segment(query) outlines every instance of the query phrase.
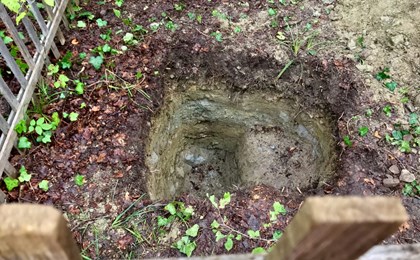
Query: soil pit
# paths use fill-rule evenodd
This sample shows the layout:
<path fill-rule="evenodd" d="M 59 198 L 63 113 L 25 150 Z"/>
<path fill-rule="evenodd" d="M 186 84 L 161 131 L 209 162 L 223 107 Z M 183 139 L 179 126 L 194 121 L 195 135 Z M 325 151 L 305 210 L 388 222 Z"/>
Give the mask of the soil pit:
<path fill-rule="evenodd" d="M 149 168 L 148 191 L 151 199 L 168 199 L 184 193 L 193 193 L 199 196 L 210 194 L 219 195 L 236 187 L 257 184 L 266 184 L 279 189 L 287 187 L 304 189 L 310 187 L 316 187 L 320 181 L 328 179 L 332 175 L 334 152 L 333 128 L 329 118 L 321 111 L 317 110 L 301 112 L 294 101 L 280 98 L 276 92 L 265 91 L 231 92 L 227 87 L 214 84 L 199 84 L 191 82 L 185 85 L 169 88 L 164 105 L 160 113 L 154 118 L 148 147 L 146 163 Z"/>

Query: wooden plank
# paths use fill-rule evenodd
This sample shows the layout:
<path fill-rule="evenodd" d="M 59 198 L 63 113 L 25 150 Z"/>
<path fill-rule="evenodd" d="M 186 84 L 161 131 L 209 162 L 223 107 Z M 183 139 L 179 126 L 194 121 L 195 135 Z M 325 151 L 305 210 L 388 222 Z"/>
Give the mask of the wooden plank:
<path fill-rule="evenodd" d="M 0 92 L 14 111 L 17 111 L 19 104 L 16 98 L 9 88 L 7 84 L 6 84 L 1 76 L 0 77 Z"/>
<path fill-rule="evenodd" d="M 7 134 L 9 130 L 9 126 L 7 122 L 1 114 L 0 115 L 0 130 L 5 134 Z"/>
<path fill-rule="evenodd" d="M 381 260 L 385 259 L 390 260 L 416 260 L 420 259 L 420 243 L 415 244 L 411 244 L 393 245 L 384 245 L 376 246 L 371 249 L 365 254 L 357 260 Z"/>
<path fill-rule="evenodd" d="M 7 197 L 0 189 L 0 204 L 6 203 L 7 199 Z"/>
<path fill-rule="evenodd" d="M 30 7 L 31 11 L 33 14 L 37 22 L 40 27 L 44 37 L 40 40 L 43 41 L 45 43 L 47 40 L 47 35 L 49 35 L 49 31 L 47 25 L 44 20 L 37 6 L 35 1 L 27 0 L 27 2 Z M 56 59 L 58 59 L 60 58 L 60 54 L 54 42 L 52 42 L 51 47 L 51 49 Z"/>
<path fill-rule="evenodd" d="M 3 39 L 0 38 L 0 52 L 2 56 L 11 70 L 15 77 L 18 81 L 20 84 L 22 88 L 26 88 L 27 83 L 28 83 L 25 77 L 17 64 L 15 60 L 11 55 L 6 45 L 4 44 Z"/>
<path fill-rule="evenodd" d="M 30 19 L 28 17 L 24 17 L 22 20 L 23 23 L 28 33 L 38 52 L 40 52 L 42 49 L 42 45 L 38 37 L 38 35 L 34 26 Z"/>
<path fill-rule="evenodd" d="M 400 225 L 408 220 L 407 214 L 399 199 L 394 197 L 340 197 L 333 196 L 329 197 L 318 197 L 308 198 L 298 213 L 287 227 L 283 235 L 271 252 L 267 255 L 267 259 L 284 259 L 293 260 L 297 259 L 301 260 L 320 259 L 328 260 L 332 259 L 349 260 L 355 259 L 364 253 L 370 248 L 384 239 L 396 231 Z"/>
<path fill-rule="evenodd" d="M 69 0 L 62 0 L 56 15 L 53 20 L 44 45 L 42 50 L 37 58 L 36 64 L 35 68 L 30 77 L 27 88 L 20 100 L 20 105 L 18 109 L 11 125 L 11 130 L 9 130 L 2 147 L 0 153 L 0 177 L 5 168 L 5 164 L 8 160 L 12 148 L 17 137 L 17 133 L 13 130 L 18 122 L 21 120 L 28 106 L 33 94 L 34 90 L 42 71 L 45 61 L 45 60 L 52 45 L 54 37 L 60 23 L 61 18 L 67 5 Z"/>
<path fill-rule="evenodd" d="M 44 5 L 50 20 L 52 20 L 54 16 L 54 13 L 51 7 L 44 2 L 46 1 L 43 1 Z M 65 44 L 65 38 L 60 28 L 58 28 L 57 33 L 57 35 L 56 35 L 59 40 L 62 46 L 63 45 Z M 63 16 L 64 18 L 64 15 Z"/>
<path fill-rule="evenodd" d="M 18 176 L 17 177 L 17 172 L 15 168 L 14 166 L 13 168 L 13 164 L 12 166 L 9 161 L 7 161 L 5 167 L 5 169 L 4 170 L 7 175 L 13 178 L 17 178 Z"/>
<path fill-rule="evenodd" d="M 25 61 L 28 65 L 30 69 L 34 68 L 35 64 L 33 60 L 27 47 L 19 36 L 18 31 L 14 24 L 14 23 L 9 16 L 3 4 L 0 4 L 0 16 L 6 27 L 8 31 L 11 35 L 13 39 L 20 51 Z"/>
<path fill-rule="evenodd" d="M 50 206 L 31 204 L 4 204 L 0 206 L 0 217 L 1 221 L 0 230 L 0 259 L 39 259 L 54 260 L 58 259 L 67 260 L 81 260 L 80 252 L 67 225 L 67 222 L 61 212 Z"/>

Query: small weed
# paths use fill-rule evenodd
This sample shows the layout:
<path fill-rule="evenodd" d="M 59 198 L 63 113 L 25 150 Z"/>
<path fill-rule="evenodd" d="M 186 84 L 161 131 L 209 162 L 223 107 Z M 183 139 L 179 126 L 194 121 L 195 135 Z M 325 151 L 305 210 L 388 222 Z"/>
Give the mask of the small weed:
<path fill-rule="evenodd" d="M 7 190 L 10 191 L 19 186 L 19 180 L 17 179 L 12 179 L 12 178 L 8 176 L 9 177 L 3 178 L 3 180 L 6 185 Z"/>
<path fill-rule="evenodd" d="M 210 35 L 214 37 L 216 40 L 216 41 L 221 42 L 223 41 L 223 38 L 222 33 L 221 33 L 218 31 L 214 32 L 213 31 Z"/>
<path fill-rule="evenodd" d="M 22 165 L 19 171 L 20 175 L 18 178 L 19 182 L 23 183 L 24 182 L 28 182 L 30 181 L 32 176 L 31 175 L 30 173 L 29 175 L 25 167 Z"/>
<path fill-rule="evenodd" d="M 191 238 L 195 238 L 198 235 L 199 227 L 197 223 L 190 228 L 186 230 L 185 235 L 179 240 L 178 240 L 174 246 L 176 248 L 182 253 L 190 257 L 197 246 L 195 241 L 191 241 Z"/>
<path fill-rule="evenodd" d="M 361 127 L 360 127 L 358 131 L 360 136 L 362 137 L 366 136 L 369 131 L 369 128 L 367 126 L 363 126 Z"/>
<path fill-rule="evenodd" d="M 405 196 L 411 196 L 420 195 L 420 185 L 415 179 L 414 181 L 410 183 L 406 183 L 403 188 L 402 193 Z"/>
<path fill-rule="evenodd" d="M 125 0 L 116 0 L 115 3 L 118 7 L 121 7 L 123 5 L 124 1 Z"/>
<path fill-rule="evenodd" d="M 349 136 L 347 135 L 343 137 L 344 144 L 349 147 L 352 147 L 353 144 Z"/>
<path fill-rule="evenodd" d="M 376 74 L 375 77 L 378 81 L 382 82 L 383 86 L 384 86 L 392 92 L 394 92 L 398 85 L 395 81 L 394 82 L 389 74 L 390 70 L 389 68 L 385 67 L 384 69 Z"/>
<path fill-rule="evenodd" d="M 392 113 L 392 107 L 390 105 L 386 105 L 383 109 L 383 111 L 387 117 L 391 117 Z"/>
<path fill-rule="evenodd" d="M 49 190 L 49 181 L 47 180 L 42 180 L 38 185 L 38 187 L 42 190 L 46 192 Z"/>
<path fill-rule="evenodd" d="M 85 177 L 79 174 L 78 174 L 74 177 L 74 181 L 77 186 L 83 186 L 83 185 L 85 182 Z"/>
<path fill-rule="evenodd" d="M 97 24 L 99 28 L 107 26 L 108 22 L 107 24 L 107 21 L 103 20 L 100 18 L 99 17 L 96 21 Z"/>
<path fill-rule="evenodd" d="M 102 65 L 104 60 L 102 56 L 100 55 L 96 56 L 91 56 L 89 60 L 89 63 L 97 70 L 99 70 L 100 69 Z"/>
<path fill-rule="evenodd" d="M 261 238 L 259 230 L 248 230 L 245 234 L 231 227 L 227 224 L 227 220 L 226 216 L 222 216 L 220 209 L 224 209 L 231 201 L 231 194 L 228 192 L 220 199 L 218 201 L 214 195 L 207 196 L 214 208 L 216 208 L 219 216 L 216 220 L 215 218 L 211 224 L 212 231 L 215 235 L 215 240 L 217 242 L 223 239 L 225 240 L 224 245 L 225 249 L 228 251 L 232 250 L 234 245 L 234 240 L 239 241 L 244 237 L 251 239 L 261 240 L 269 242 L 275 241 Z M 286 210 L 283 205 L 276 201 L 273 205 L 273 211 L 270 211 L 270 221 L 274 222 L 277 218 L 279 214 L 286 214 Z M 276 233 L 276 239 L 282 234 Z M 263 225 L 269 227 L 271 223 Z"/>
<path fill-rule="evenodd" d="M 367 118 L 368 117 L 371 117 L 373 113 L 373 110 L 371 109 L 367 109 L 365 114 Z"/>

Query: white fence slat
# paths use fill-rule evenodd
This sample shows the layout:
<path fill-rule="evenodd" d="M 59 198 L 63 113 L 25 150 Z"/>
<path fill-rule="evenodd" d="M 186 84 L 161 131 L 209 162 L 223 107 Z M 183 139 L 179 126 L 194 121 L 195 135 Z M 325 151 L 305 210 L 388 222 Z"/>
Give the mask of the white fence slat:
<path fill-rule="evenodd" d="M 27 47 L 20 37 L 19 36 L 18 31 L 14 24 L 14 23 L 10 18 L 3 4 L 0 4 L 0 16 L 6 27 L 8 31 L 11 35 L 13 39 L 20 51 L 26 63 L 28 64 L 29 68 L 33 69 L 35 64 L 34 63 Z"/>
<path fill-rule="evenodd" d="M 0 52 L 6 62 L 8 66 L 12 71 L 14 75 L 18 81 L 21 85 L 22 89 L 23 87 L 24 89 L 27 84 L 27 80 L 25 78 L 25 77 L 20 69 L 17 64 L 15 60 L 11 55 L 6 45 L 4 44 L 3 39 L 0 38 Z"/>
<path fill-rule="evenodd" d="M 19 104 L 16 98 L 7 85 L 4 81 L 2 77 L 0 75 L 0 92 L 3 96 L 14 111 L 17 111 Z"/>
<path fill-rule="evenodd" d="M 17 137 L 17 133 L 13 130 L 16 125 L 22 118 L 28 106 L 33 94 L 35 87 L 37 83 L 42 70 L 44 66 L 45 60 L 48 55 L 48 53 L 52 46 L 54 38 L 61 20 L 63 13 L 67 6 L 69 0 L 62 0 L 52 21 L 48 33 L 45 38 L 45 44 L 40 54 L 37 58 L 35 68 L 31 75 L 26 89 L 20 101 L 21 102 L 12 123 L 0 152 L 0 178 L 4 170 L 12 149 L 15 141 Z"/>
<path fill-rule="evenodd" d="M 41 30 L 44 37 L 40 40 L 45 43 L 46 41 L 46 37 L 48 33 L 48 29 L 47 25 L 38 8 L 36 5 L 35 1 L 27 0 L 29 1 L 27 1 L 34 16 L 37 22 L 41 29 Z M 60 54 L 57 47 L 56 47 L 55 43 L 52 43 L 51 48 L 52 51 L 55 57 L 55 58 L 59 59 L 60 58 Z"/>

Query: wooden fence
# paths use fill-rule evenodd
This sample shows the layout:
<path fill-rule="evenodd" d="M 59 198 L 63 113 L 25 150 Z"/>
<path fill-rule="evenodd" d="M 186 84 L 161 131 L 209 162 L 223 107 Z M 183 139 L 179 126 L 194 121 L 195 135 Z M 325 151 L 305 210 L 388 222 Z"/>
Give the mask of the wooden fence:
<path fill-rule="evenodd" d="M 356 259 L 367 260 L 373 260 L 390 259 L 395 260 L 420 259 L 420 244 L 384 246 L 376 247 L 369 251 L 370 248 L 398 230 L 399 226 L 408 220 L 407 214 L 399 199 L 394 197 L 318 197 L 308 198 L 303 205 L 271 252 L 265 255 L 231 255 L 191 258 L 197 260 L 258 259 L 311 260 L 315 259 L 322 260 L 352 260 Z M 0 208 L 0 259 L 81 259 L 80 253 L 64 218 L 60 212 L 49 206 L 45 206 L 29 204 L 2 204 Z"/>
<path fill-rule="evenodd" d="M 55 57 L 59 59 L 60 55 L 54 40 L 57 37 L 61 44 L 64 44 L 65 39 L 59 27 L 61 22 L 66 27 L 68 27 L 68 22 L 64 16 L 64 12 L 68 4 L 69 0 L 56 0 L 53 8 L 44 3 L 42 11 L 39 9 L 37 3 L 33 0 L 29 0 L 23 5 L 30 14 L 26 15 L 17 26 L 15 20 L 9 15 L 10 11 L 6 10 L 5 6 L 0 3 L 0 17 L 6 29 L 18 51 L 14 50 L 15 54 L 11 54 L 11 45 L 7 45 L 0 37 L 0 53 L 3 60 L 15 78 L 14 88 L 7 84 L 0 74 L 0 98 L 7 103 L 10 108 L 6 118 L 0 113 L 0 129 L 1 133 L 0 140 L 0 181 L 4 171 L 10 177 L 16 177 L 16 170 L 9 161 L 10 154 L 17 141 L 17 135 L 14 129 L 16 125 L 23 117 L 29 104 L 45 63 L 49 63 L 48 56 L 50 49 Z M 24 62 L 27 66 L 27 71 L 23 72 L 20 66 Z M 21 35 L 27 35 L 29 39 L 25 42 L 22 40 Z"/>

